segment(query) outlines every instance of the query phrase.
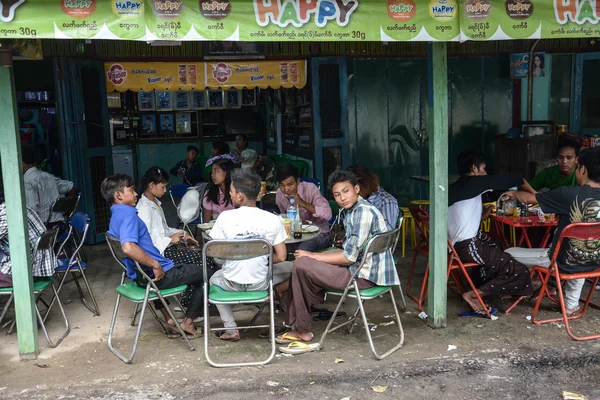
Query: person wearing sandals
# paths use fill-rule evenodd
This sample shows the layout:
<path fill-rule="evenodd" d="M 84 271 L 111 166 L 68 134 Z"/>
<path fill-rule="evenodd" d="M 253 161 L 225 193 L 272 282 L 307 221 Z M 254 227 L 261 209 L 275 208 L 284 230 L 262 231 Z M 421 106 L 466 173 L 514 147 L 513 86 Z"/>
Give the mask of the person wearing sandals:
<path fill-rule="evenodd" d="M 277 337 L 276 342 L 280 344 L 287 344 L 289 348 L 280 348 L 281 351 L 305 352 L 314 350 L 317 344 L 307 345 L 313 338 L 311 331 L 311 307 L 321 303 L 326 288 L 344 290 L 358 265 L 361 252 L 369 239 L 374 236 L 388 231 L 386 223 L 379 210 L 359 195 L 360 189 L 356 176 L 352 172 L 337 170 L 329 176 L 328 183 L 337 204 L 344 209 L 346 233 L 341 250 L 328 252 L 314 253 L 302 250 L 295 250 L 290 290 L 288 291 L 289 301 L 287 321 L 292 330 Z M 400 285 L 391 250 L 382 253 L 375 253 L 368 256 L 357 277 L 358 289 L 365 289 L 377 285 Z"/>
<path fill-rule="evenodd" d="M 167 222 L 159 199 L 164 196 L 169 179 L 167 171 L 158 167 L 152 167 L 146 171 L 145 175 L 141 178 L 139 190 L 142 194 L 136 206 L 139 216 L 146 225 L 153 243 L 163 256 L 171 260 L 176 264 L 197 264 L 201 269 L 202 261 L 202 253 L 186 247 L 178 246 L 182 242 L 192 243 L 199 246 L 195 238 L 182 230 L 169 227 Z M 161 311 L 169 325 L 173 325 L 175 321 L 171 321 L 161 301 L 155 301 L 154 304 L 156 309 Z M 187 307 L 193 290 L 191 285 L 182 297 L 182 306 Z"/>
<path fill-rule="evenodd" d="M 261 189 L 261 178 L 251 170 L 245 169 L 237 169 L 232 172 L 231 193 L 231 199 L 236 209 L 221 213 L 210 233 L 212 239 L 234 240 L 239 239 L 266 239 L 273 247 L 272 261 L 273 267 L 273 285 L 277 285 L 290 279 L 292 263 L 285 261 L 287 256 L 285 241 L 287 236 L 279 217 L 269 212 L 259 209 L 256 205 L 256 200 Z M 267 256 L 263 256 L 239 261 L 225 260 L 221 269 L 214 273 L 209 284 L 218 286 L 227 291 L 250 291 L 267 290 L 269 286 Z M 216 304 L 226 331 L 220 335 L 220 340 L 238 341 L 240 337 L 232 310 L 232 305 L 224 304 Z"/>
<path fill-rule="evenodd" d="M 220 213 L 224 211 L 234 209 L 230 194 L 231 176 L 231 171 L 236 167 L 235 158 L 229 154 L 212 157 L 207 164 L 212 166 L 211 176 L 203 200 L 203 221 L 206 222 L 217 219 Z"/>
<path fill-rule="evenodd" d="M 202 268 L 192 264 L 176 264 L 164 256 L 154 244 L 145 223 L 139 216 L 135 206 L 138 196 L 134 189 L 134 182 L 132 178 L 124 174 L 115 174 L 104 179 L 100 186 L 102 197 L 111 205 L 111 217 L 107 234 L 120 240 L 122 249 L 127 257 L 123 260 L 127 269 L 127 277 L 145 287 L 147 282 L 140 282 L 136 273 L 135 262 L 138 262 L 154 282 L 159 289 L 173 288 L 182 285 L 194 285 L 195 289 L 192 294 L 190 302 L 181 325 L 182 330 L 193 338 L 198 337 L 200 332 L 195 326 L 193 321 L 200 315 L 203 308 L 203 295 L 202 286 L 204 281 Z"/>
<path fill-rule="evenodd" d="M 506 192 L 509 196 L 524 204 L 538 204 L 543 212 L 547 214 L 556 214 L 559 218 L 557 227 L 550 249 L 540 249 L 510 248 L 505 251 L 511 255 L 520 262 L 528 266 L 539 266 L 546 267 L 550 266 L 550 260 L 562 231 L 567 226 L 572 223 L 583 222 L 600 222 L 600 148 L 589 148 L 582 151 L 579 156 L 579 163 L 575 171 L 578 186 L 563 186 L 547 192 L 533 194 L 525 191 Z M 562 245 L 557 261 L 559 270 L 563 273 L 576 273 L 592 271 L 598 268 L 598 243 L 580 240 L 566 240 Z M 567 315 L 571 316 L 577 314 L 580 309 L 579 302 L 585 279 L 569 280 L 564 282 L 564 293 Z"/>
<path fill-rule="evenodd" d="M 448 236 L 462 261 L 466 263 L 475 263 L 480 265 L 471 276 L 477 289 L 478 295 L 482 297 L 492 295 L 501 297 L 510 296 L 529 296 L 533 294 L 533 289 L 528 268 L 495 245 L 484 232 L 480 232 L 480 224 L 483 213 L 482 194 L 494 190 L 505 190 L 512 186 L 529 185 L 521 176 L 514 174 L 487 175 L 485 158 L 483 154 L 468 150 L 458 154 L 458 169 L 460 176 L 457 181 L 449 186 L 448 231 Z M 463 294 L 463 298 L 477 314 L 486 314 L 486 310 L 481 305 L 474 291 L 469 291 Z"/>

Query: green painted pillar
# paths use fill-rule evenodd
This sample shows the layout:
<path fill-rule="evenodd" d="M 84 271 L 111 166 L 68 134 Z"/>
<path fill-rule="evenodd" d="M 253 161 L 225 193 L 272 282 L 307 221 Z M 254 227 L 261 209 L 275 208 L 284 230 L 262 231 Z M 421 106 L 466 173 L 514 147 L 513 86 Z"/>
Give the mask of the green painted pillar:
<path fill-rule="evenodd" d="M 21 359 L 36 359 L 38 352 L 38 333 L 36 312 L 34 301 L 32 271 L 27 223 L 19 131 L 15 98 L 12 57 L 11 53 L 3 49 L 5 43 L 0 41 L 0 86 L 3 94 L 0 98 L 0 152 L 5 199 L 8 221 L 14 297 L 18 335 L 18 343 Z"/>
<path fill-rule="evenodd" d="M 430 270 L 428 281 L 429 290 L 428 295 L 428 325 L 433 328 L 442 328 L 446 326 L 447 306 L 447 260 L 448 256 L 447 241 L 448 177 L 448 121 L 447 44 L 443 42 L 430 43 L 428 48 L 429 76 L 429 132 L 430 212 L 429 264 Z"/>

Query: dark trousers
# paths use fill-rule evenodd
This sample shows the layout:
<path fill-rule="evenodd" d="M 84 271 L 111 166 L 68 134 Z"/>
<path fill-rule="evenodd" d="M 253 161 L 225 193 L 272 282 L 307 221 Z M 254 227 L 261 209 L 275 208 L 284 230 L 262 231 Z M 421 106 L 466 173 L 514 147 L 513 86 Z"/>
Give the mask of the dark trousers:
<path fill-rule="evenodd" d="M 160 280 L 155 282 L 158 289 L 166 289 L 185 284 L 194 286 L 186 312 L 185 317 L 194 319 L 202 313 L 203 307 L 203 285 L 204 283 L 202 267 L 194 264 L 180 264 L 165 272 L 165 276 Z M 154 300 L 155 309 L 161 309 L 164 305 L 158 300 Z M 209 269 L 207 272 L 209 280 L 212 274 Z"/>

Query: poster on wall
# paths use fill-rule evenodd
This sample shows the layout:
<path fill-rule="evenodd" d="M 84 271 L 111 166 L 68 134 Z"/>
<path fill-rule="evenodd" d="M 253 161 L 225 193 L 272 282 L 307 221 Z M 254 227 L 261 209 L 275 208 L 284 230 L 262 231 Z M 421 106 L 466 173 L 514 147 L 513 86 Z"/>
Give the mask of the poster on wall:
<path fill-rule="evenodd" d="M 528 77 L 529 69 L 529 59 L 530 57 L 529 53 L 517 53 L 510 55 L 510 69 L 511 79 L 522 79 Z M 545 53 L 540 52 L 538 53 L 534 53 L 533 62 L 533 78 L 545 77 Z"/>

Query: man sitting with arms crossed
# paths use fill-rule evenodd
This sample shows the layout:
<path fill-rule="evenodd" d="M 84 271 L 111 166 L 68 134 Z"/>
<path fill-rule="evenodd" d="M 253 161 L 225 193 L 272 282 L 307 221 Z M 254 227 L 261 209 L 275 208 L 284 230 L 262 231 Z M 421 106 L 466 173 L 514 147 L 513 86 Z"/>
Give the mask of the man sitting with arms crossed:
<path fill-rule="evenodd" d="M 287 163 L 277 168 L 276 174 L 276 178 L 279 183 L 279 188 L 276 193 L 276 202 L 281 213 L 285 214 L 290 204 L 290 199 L 294 199 L 295 203 L 300 211 L 300 217 L 303 222 L 309 220 L 311 221 L 321 229 L 321 234 L 314 239 L 296 244 L 288 245 L 287 249 L 290 253 L 297 249 L 311 251 L 318 251 L 329 246 L 329 221 L 332 216 L 332 211 L 327 200 L 322 195 L 315 184 L 308 182 L 300 182 L 298 169 L 291 164 Z"/>
<path fill-rule="evenodd" d="M 552 190 L 564 186 L 574 186 L 578 185 L 576 175 L 576 171 L 580 146 L 579 142 L 574 139 L 561 137 L 558 142 L 556 159 L 557 165 L 546 168 L 541 171 L 529 182 L 531 188 L 523 187 L 521 189 L 534 194 L 543 189 L 548 189 Z"/>
<path fill-rule="evenodd" d="M 360 189 L 355 175 L 351 172 L 337 170 L 329 176 L 328 183 L 338 205 L 344 209 L 346 234 L 341 251 L 314 253 L 303 250 L 296 250 L 289 295 L 288 322 L 293 330 L 277 338 L 278 343 L 285 344 L 295 341 L 309 342 L 313 337 L 311 330 L 311 307 L 321 302 L 325 288 L 344 290 L 360 261 L 361 253 L 368 240 L 374 236 L 388 231 L 385 220 L 377 208 L 359 196 Z M 370 254 L 357 277 L 358 289 L 365 289 L 377 285 L 399 285 L 399 280 L 391 252 L 390 250 L 384 253 Z"/>
<path fill-rule="evenodd" d="M 180 264 L 176 265 L 170 260 L 164 257 L 154 245 L 145 224 L 137 214 L 136 204 L 137 194 L 134 189 L 134 182 L 132 178 L 123 174 L 117 174 L 105 178 L 101 185 L 101 193 L 103 197 L 111 206 L 111 216 L 109 228 L 107 234 L 120 240 L 123 252 L 128 256 L 124 261 L 129 279 L 138 282 L 140 286 L 145 287 L 147 283 L 138 281 L 134 262 L 138 262 L 159 289 L 167 289 L 185 284 L 194 286 L 181 328 L 191 338 L 195 338 L 200 335 L 193 322 L 201 313 L 203 309 L 203 270 L 197 265 Z M 154 304 L 163 314 L 165 321 L 169 321 L 169 316 L 159 300 L 155 300 Z"/>
<path fill-rule="evenodd" d="M 286 262 L 285 230 L 278 216 L 256 207 L 256 200 L 261 188 L 261 178 L 249 169 L 236 169 L 231 174 L 231 183 L 230 194 L 235 210 L 229 210 L 220 214 L 210 232 L 211 238 L 228 240 L 245 239 L 266 239 L 273 247 L 272 261 L 273 265 L 273 285 L 289 280 L 293 264 Z M 268 289 L 268 262 L 267 255 L 241 261 L 225 260 L 221 270 L 217 271 L 210 280 L 211 285 L 216 285 L 227 291 L 256 291 Z M 231 305 L 223 304 L 216 304 L 226 331 L 219 338 L 223 340 L 238 341 L 240 337 L 234 317 Z"/>
<path fill-rule="evenodd" d="M 537 266 L 548 267 L 559 237 L 563 229 L 569 224 L 579 222 L 600 222 L 600 147 L 582 150 L 579 159 L 579 165 L 575 172 L 579 186 L 563 186 L 549 192 L 533 194 L 523 191 L 512 191 L 506 193 L 520 202 L 527 204 L 538 204 L 544 213 L 553 213 L 559 215 L 559 221 L 550 249 L 538 249 L 510 248 L 505 251 L 510 254 L 518 261 L 528 266 Z M 561 244 L 561 250 L 557 260 L 560 271 L 564 273 L 575 273 L 592 271 L 600 267 L 600 262 L 597 253 L 598 244 L 576 240 L 569 240 Z M 575 315 L 579 310 L 579 300 L 585 279 L 565 281 L 564 286 L 564 293 L 567 316 Z"/>

